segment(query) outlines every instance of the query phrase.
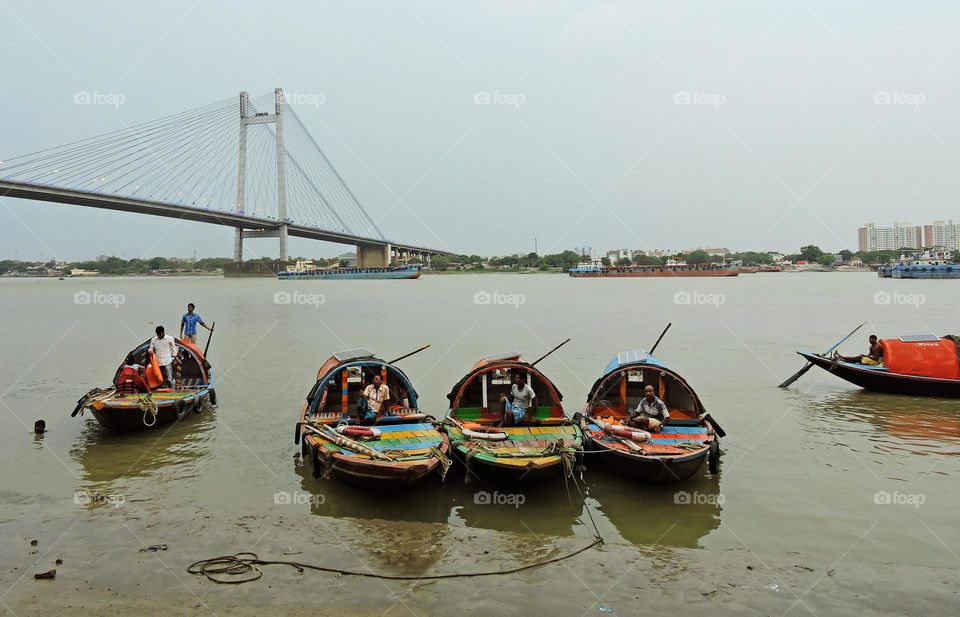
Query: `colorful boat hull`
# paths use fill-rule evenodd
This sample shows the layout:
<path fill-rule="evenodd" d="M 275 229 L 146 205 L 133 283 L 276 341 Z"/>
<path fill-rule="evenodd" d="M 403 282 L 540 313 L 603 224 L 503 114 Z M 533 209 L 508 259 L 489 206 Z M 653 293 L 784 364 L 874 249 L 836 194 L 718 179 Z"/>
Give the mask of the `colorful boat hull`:
<path fill-rule="evenodd" d="M 338 268 L 297 271 L 282 271 L 277 274 L 278 280 L 387 280 L 416 279 L 420 277 L 422 272 L 420 265 L 400 266 L 376 268 Z"/>

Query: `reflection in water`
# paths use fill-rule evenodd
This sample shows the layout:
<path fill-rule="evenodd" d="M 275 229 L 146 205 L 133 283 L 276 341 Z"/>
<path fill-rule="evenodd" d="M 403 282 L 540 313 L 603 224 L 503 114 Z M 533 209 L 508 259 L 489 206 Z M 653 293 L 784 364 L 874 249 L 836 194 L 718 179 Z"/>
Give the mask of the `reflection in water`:
<path fill-rule="evenodd" d="M 652 485 L 640 483 L 613 473 L 597 461 L 592 464 L 587 480 L 590 502 L 599 511 L 598 524 L 605 535 L 610 534 L 606 528 L 610 526 L 627 542 L 637 545 L 651 545 L 695 548 L 700 546 L 700 540 L 719 526 L 723 500 L 719 477 L 696 474 L 685 482 Z"/>
<path fill-rule="evenodd" d="M 197 461 L 208 454 L 207 440 L 215 422 L 216 411 L 198 416 L 188 416 L 173 425 L 156 430 L 148 430 L 129 433 L 112 433 L 91 419 L 86 421 L 79 437 L 71 450 L 71 457 L 82 466 L 85 482 L 97 484 L 114 482 L 122 478 L 148 477 L 158 469 L 180 465 L 185 467 L 175 475 L 181 479 L 190 479 L 198 473 Z"/>
<path fill-rule="evenodd" d="M 813 430 L 838 436 L 853 431 L 864 435 L 881 454 L 903 452 L 916 455 L 960 455 L 960 416 L 957 412 L 957 402 L 947 399 L 893 395 L 857 390 L 830 393 L 818 399 L 804 398 L 800 400 L 809 422 L 814 425 Z"/>

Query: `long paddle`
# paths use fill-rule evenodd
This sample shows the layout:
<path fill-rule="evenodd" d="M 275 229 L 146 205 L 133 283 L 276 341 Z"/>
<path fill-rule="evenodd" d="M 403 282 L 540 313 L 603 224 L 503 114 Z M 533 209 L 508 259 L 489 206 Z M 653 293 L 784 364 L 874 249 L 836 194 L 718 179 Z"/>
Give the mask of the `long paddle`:
<path fill-rule="evenodd" d="M 648 353 L 652 355 L 655 350 L 666 333 L 670 328 L 672 326 L 672 322 L 667 324 L 667 325 L 651 348 Z"/>
<path fill-rule="evenodd" d="M 805 366 L 788 379 L 779 385 L 780 388 L 787 388 L 796 381 L 814 366 L 813 363 L 807 362 Z M 825 351 L 822 355 L 827 356 L 860 329 L 867 322 L 863 322 L 847 335 L 838 341 L 832 346 Z"/>
<path fill-rule="evenodd" d="M 399 361 L 416 354 L 430 347 L 432 345 L 428 344 L 427 345 L 401 356 L 388 362 L 388 364 L 393 364 Z"/>
<path fill-rule="evenodd" d="M 215 329 L 215 320 L 211 325 L 210 332 L 208 336 L 208 340 L 204 349 L 203 355 L 206 359 L 207 353 L 213 333 Z"/>
<path fill-rule="evenodd" d="M 530 365 L 531 367 L 534 366 L 547 357 L 553 353 L 572 339 L 568 338 L 560 344 L 558 345 L 542 356 Z"/>

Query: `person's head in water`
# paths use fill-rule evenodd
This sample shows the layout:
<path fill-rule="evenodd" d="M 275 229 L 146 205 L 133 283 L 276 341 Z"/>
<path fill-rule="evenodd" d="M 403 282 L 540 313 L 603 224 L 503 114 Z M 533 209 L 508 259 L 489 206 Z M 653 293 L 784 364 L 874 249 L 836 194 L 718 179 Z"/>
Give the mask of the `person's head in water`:
<path fill-rule="evenodd" d="M 645 396 L 647 400 L 651 401 L 655 398 L 654 389 L 652 385 L 647 385 L 644 390 Z"/>
<path fill-rule="evenodd" d="M 165 334 L 165 330 L 163 326 L 157 326 L 155 330 L 156 336 L 159 338 L 164 338 Z"/>
<path fill-rule="evenodd" d="M 44 420 L 40 419 L 35 422 L 34 428 L 35 434 L 43 434 L 45 431 L 45 427 L 46 425 Z"/>
<path fill-rule="evenodd" d="M 187 313 L 189 314 L 193 314 L 195 307 L 196 306 L 192 303 L 188 303 L 187 308 Z"/>

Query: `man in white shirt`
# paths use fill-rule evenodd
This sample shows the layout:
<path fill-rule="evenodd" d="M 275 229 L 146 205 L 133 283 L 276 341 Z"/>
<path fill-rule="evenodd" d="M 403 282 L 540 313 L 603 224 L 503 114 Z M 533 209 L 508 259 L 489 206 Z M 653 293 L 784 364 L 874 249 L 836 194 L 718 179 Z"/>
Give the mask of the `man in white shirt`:
<path fill-rule="evenodd" d="M 390 399 L 389 388 L 383 383 L 380 375 L 374 375 L 371 384 L 366 387 L 357 403 L 359 420 L 366 422 L 372 422 L 376 420 L 377 416 L 386 411 L 386 405 Z"/>
<path fill-rule="evenodd" d="M 528 412 L 532 415 L 536 410 L 536 394 L 530 385 L 526 382 L 524 373 L 516 372 L 513 376 L 513 382 L 509 396 L 501 395 L 500 401 L 503 405 L 503 426 L 514 426 L 519 425 L 527 418 Z"/>
<path fill-rule="evenodd" d="M 151 339 L 149 350 L 155 355 L 165 381 L 162 386 L 174 388 L 174 379 L 173 362 L 177 355 L 178 351 L 174 337 L 165 335 L 165 331 L 163 326 L 158 326 L 155 331 L 157 335 Z"/>

